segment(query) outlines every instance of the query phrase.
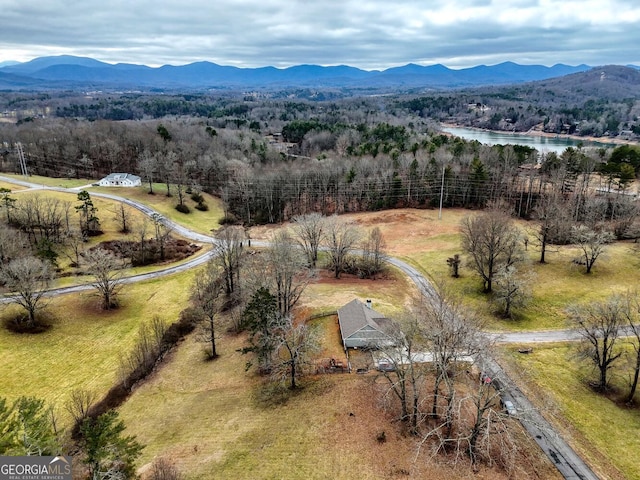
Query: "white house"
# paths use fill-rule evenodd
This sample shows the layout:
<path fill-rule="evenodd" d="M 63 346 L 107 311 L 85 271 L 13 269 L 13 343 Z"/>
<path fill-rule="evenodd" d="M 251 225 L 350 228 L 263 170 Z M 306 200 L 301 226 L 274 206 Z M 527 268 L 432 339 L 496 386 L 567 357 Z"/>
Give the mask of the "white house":
<path fill-rule="evenodd" d="M 99 186 L 113 186 L 128 187 L 141 186 L 141 178 L 135 175 L 126 173 L 112 173 L 102 179 L 98 182 Z"/>

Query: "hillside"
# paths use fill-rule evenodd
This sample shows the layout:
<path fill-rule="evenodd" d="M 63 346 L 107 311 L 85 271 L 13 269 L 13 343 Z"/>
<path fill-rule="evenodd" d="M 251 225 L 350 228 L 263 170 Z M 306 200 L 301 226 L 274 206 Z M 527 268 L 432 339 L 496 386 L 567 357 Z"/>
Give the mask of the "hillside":
<path fill-rule="evenodd" d="M 533 129 L 555 134 L 567 134 L 598 137 L 608 136 L 628 140 L 635 140 L 639 132 L 636 123 L 640 110 L 640 71 L 631 67 L 608 65 L 555 78 L 508 85 L 497 85 L 459 90 L 455 94 L 443 91 L 399 101 L 398 105 L 424 117 L 466 126 L 501 131 L 525 132 Z"/>

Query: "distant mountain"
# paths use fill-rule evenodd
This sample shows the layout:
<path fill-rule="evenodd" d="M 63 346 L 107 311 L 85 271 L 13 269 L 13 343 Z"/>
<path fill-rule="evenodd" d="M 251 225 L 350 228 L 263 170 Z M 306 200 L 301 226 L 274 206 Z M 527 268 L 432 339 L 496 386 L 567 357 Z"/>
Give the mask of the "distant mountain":
<path fill-rule="evenodd" d="M 56 56 L 40 57 L 24 63 L 20 63 L 2 68 L 10 73 L 27 74 L 31 74 L 49 66 L 56 65 L 79 65 L 96 68 L 103 66 L 109 66 L 109 64 L 87 57 L 81 57 L 65 55 Z"/>
<path fill-rule="evenodd" d="M 370 89 L 390 90 L 401 89 L 442 89 L 518 83 L 547 79 L 591 69 L 586 65 L 571 66 L 560 64 L 549 67 L 538 65 L 520 65 L 510 62 L 489 66 L 484 65 L 458 70 L 454 70 L 442 65 L 423 66 L 414 64 L 391 68 L 381 71 L 367 71 L 345 65 L 335 66 L 300 65 L 282 69 L 272 67 L 252 68 L 242 68 L 218 65 L 210 62 L 198 62 L 180 66 L 165 65 L 157 68 L 132 64 L 110 64 L 90 58 L 63 55 L 37 58 L 28 62 L 0 67 L 0 86 L 5 89 L 23 89 L 27 88 L 56 89 L 64 88 L 117 90 L 130 89 L 178 89 L 201 90 L 216 88 L 237 89 L 327 88 Z"/>

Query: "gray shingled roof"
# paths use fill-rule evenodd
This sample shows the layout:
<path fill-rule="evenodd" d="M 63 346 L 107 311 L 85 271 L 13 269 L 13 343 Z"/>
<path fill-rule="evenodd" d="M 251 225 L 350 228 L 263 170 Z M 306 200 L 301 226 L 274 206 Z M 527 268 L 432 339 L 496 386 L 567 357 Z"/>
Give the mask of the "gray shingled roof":
<path fill-rule="evenodd" d="M 385 331 L 389 329 L 391 321 L 362 302 L 355 299 L 338 309 L 338 316 L 343 343 L 353 336 L 358 337 L 361 341 L 375 343 L 380 339 L 386 337 Z M 359 333 L 358 335 L 353 335 Z"/>

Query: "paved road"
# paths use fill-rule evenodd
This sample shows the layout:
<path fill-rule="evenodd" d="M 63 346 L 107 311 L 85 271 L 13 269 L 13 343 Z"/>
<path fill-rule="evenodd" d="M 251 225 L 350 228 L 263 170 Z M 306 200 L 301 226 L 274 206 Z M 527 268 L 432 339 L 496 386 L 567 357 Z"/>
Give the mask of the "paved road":
<path fill-rule="evenodd" d="M 483 369 L 490 377 L 499 381 L 499 387 L 503 388 L 502 400 L 511 400 L 518 411 L 518 418 L 524 427 L 564 477 L 571 480 L 599 480 L 597 476 L 555 430 L 551 424 L 546 420 L 496 361 L 485 354 L 482 359 Z M 576 340 L 580 338 L 577 332 L 569 330 L 555 331 L 529 332 L 500 334 L 488 333 L 489 337 L 497 342 L 506 343 L 525 343 Z M 430 298 L 434 298 L 436 294 L 433 286 L 418 270 L 406 263 L 396 258 L 389 258 L 387 262 L 403 271 L 417 286 L 423 294 Z"/>
<path fill-rule="evenodd" d="M 566 479 L 599 480 L 596 475 L 543 417 L 497 362 L 486 355 L 482 360 L 489 375 L 493 378 L 498 379 L 504 392 L 503 399 L 512 401 L 518 412 L 518 417 L 525 428 Z M 488 332 L 489 337 L 499 343 L 526 343 L 571 341 L 580 339 L 577 332 L 569 330 L 526 332 L 497 334 Z M 204 263 L 213 255 L 212 251 L 179 265 L 148 273 L 122 278 L 122 283 L 132 283 L 156 278 L 187 270 Z M 397 258 L 389 257 L 386 261 L 405 273 L 416 285 L 423 294 L 430 298 L 435 298 L 436 292 L 433 286 L 416 268 Z M 168 227 L 185 237 L 195 241 L 206 243 L 215 243 L 213 237 L 194 232 L 162 216 L 161 221 Z M 147 206 L 120 196 L 92 191 L 91 195 L 125 203 L 149 216 L 160 214 Z M 25 181 L 0 176 L 1 180 L 34 189 L 44 189 L 67 192 L 78 191 L 82 188 L 68 189 L 57 187 L 49 187 Z M 95 288 L 90 285 L 80 285 L 49 290 L 47 296 L 85 291 Z M 267 242 L 252 242 L 256 247 L 267 246 Z M 2 298 L 0 303 L 5 303 L 10 299 Z"/>

